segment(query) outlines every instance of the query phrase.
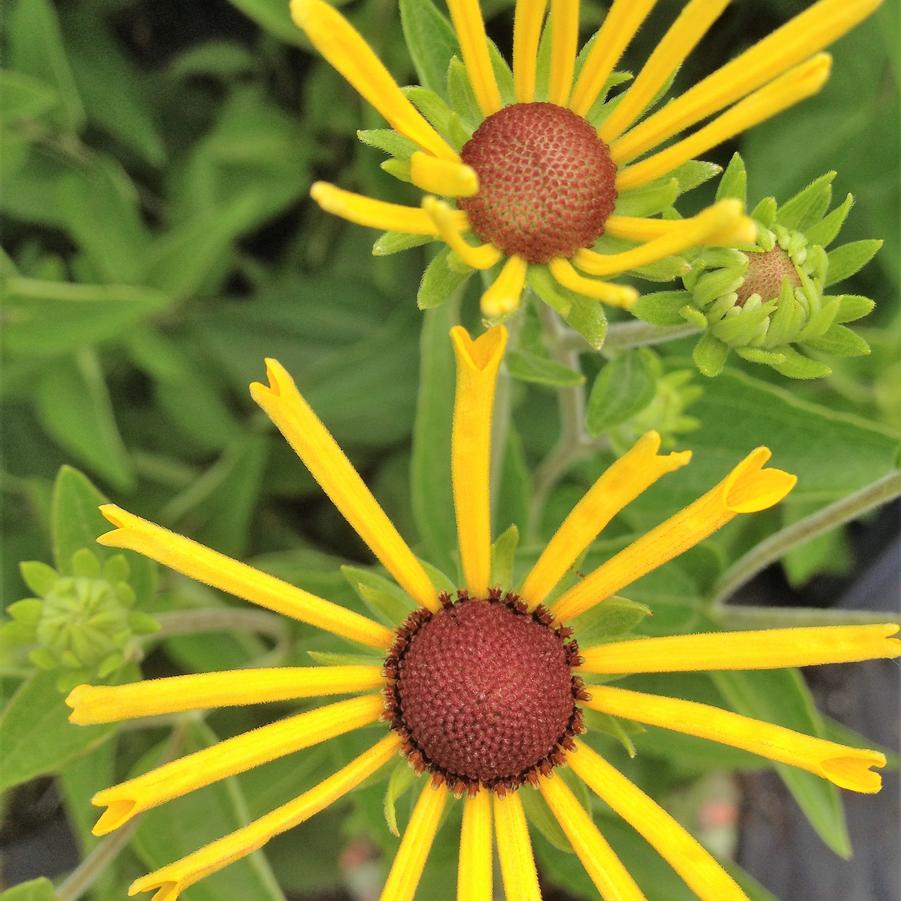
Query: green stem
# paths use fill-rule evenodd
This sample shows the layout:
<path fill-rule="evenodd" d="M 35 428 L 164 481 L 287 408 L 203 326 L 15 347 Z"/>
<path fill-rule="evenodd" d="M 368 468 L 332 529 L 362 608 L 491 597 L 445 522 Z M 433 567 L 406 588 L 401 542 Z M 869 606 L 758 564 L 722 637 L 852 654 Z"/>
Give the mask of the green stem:
<path fill-rule="evenodd" d="M 636 320 L 622 323 L 614 323 L 609 326 L 601 352 L 618 351 L 641 346 L 655 345 L 675 340 L 698 333 L 698 328 L 690 324 L 667 327 L 660 327 Z M 575 331 L 566 330 L 561 342 L 565 348 L 586 349 L 585 339 Z"/>
<path fill-rule="evenodd" d="M 790 525 L 761 542 L 732 564 L 714 586 L 710 603 L 715 607 L 721 606 L 739 587 L 747 582 L 766 567 L 783 557 L 789 550 L 856 518 L 890 500 L 901 495 L 901 471 L 895 470 L 877 481 Z"/>
<path fill-rule="evenodd" d="M 113 862 L 122 850 L 127 846 L 140 822 L 139 816 L 108 837 L 102 840 L 95 848 L 64 881 L 56 890 L 57 901 L 76 901 L 86 893 Z"/>
<path fill-rule="evenodd" d="M 725 629 L 758 629 L 800 627 L 842 625 L 864 625 L 896 622 L 897 618 L 883 611 L 860 610 L 778 607 L 767 607 L 737 605 L 720 607 L 714 614 L 719 625 Z"/>

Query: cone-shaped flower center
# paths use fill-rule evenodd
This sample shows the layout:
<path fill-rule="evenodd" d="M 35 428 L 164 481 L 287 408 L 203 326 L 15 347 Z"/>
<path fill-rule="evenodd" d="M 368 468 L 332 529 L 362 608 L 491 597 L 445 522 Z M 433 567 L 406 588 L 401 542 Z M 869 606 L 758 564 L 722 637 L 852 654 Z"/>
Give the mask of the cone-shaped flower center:
<path fill-rule="evenodd" d="M 485 119 L 461 151 L 462 160 L 478 173 L 479 189 L 475 196 L 460 199 L 459 206 L 467 212 L 471 228 L 482 241 L 491 242 L 508 255 L 520 255 L 531 263 L 545 263 L 555 256 L 570 257 L 579 248 L 590 247 L 601 234 L 616 200 L 615 180 L 616 169 L 606 145 L 587 121 L 569 110 L 548 102 L 509 105 Z"/>
<path fill-rule="evenodd" d="M 570 667 L 577 652 L 574 643 L 565 641 L 566 631 L 549 628 L 547 612 L 530 613 L 512 594 L 502 598 L 495 592 L 490 600 L 464 598 L 433 615 L 416 614 L 400 631 L 398 643 L 385 665 L 391 682 L 387 693 L 394 727 L 405 736 L 407 752 L 416 769 L 427 769 L 458 792 L 477 790 L 480 785 L 492 788 L 514 788 L 540 771 L 547 772 L 562 759 L 562 748 L 571 746 L 571 735 L 582 728 L 576 704 L 582 681 L 573 678 Z"/>
<path fill-rule="evenodd" d="M 783 280 L 786 276 L 793 287 L 801 286 L 801 281 L 795 266 L 788 254 L 778 245 L 771 250 L 759 253 L 746 253 L 749 263 L 745 280 L 738 289 L 737 305 L 742 306 L 752 294 L 759 294 L 762 301 L 766 302 L 779 297 Z"/>

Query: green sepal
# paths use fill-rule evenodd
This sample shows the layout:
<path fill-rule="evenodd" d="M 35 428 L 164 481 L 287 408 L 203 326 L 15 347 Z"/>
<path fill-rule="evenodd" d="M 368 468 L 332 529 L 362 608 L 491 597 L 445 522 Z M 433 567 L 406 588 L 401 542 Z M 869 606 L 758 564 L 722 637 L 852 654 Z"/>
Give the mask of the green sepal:
<path fill-rule="evenodd" d="M 39 668 L 47 670 L 53 670 L 59 666 L 59 660 L 53 652 L 41 646 L 30 651 L 28 655 L 29 661 Z"/>
<path fill-rule="evenodd" d="M 828 270 L 825 284 L 826 288 L 853 275 L 866 265 L 884 244 L 882 240 L 871 239 L 857 241 L 842 245 L 828 253 Z"/>
<path fill-rule="evenodd" d="M 431 0 L 400 0 L 400 17 L 404 40 L 421 84 L 435 92 L 440 92 L 445 89 L 447 65 L 452 57 L 459 52 L 459 45 L 453 28 L 448 19 Z"/>
<path fill-rule="evenodd" d="M 423 310 L 435 308 L 445 303 L 471 276 L 476 271 L 470 268 L 462 269 L 452 268 L 450 264 L 451 251 L 446 246 L 433 258 L 424 271 L 417 294 L 417 303 L 419 308 Z"/>
<path fill-rule="evenodd" d="M 702 312 L 690 305 L 685 305 L 680 310 L 680 314 L 685 321 L 700 329 L 705 330 L 709 327 L 709 322 Z"/>
<path fill-rule="evenodd" d="M 463 124 L 458 113 L 452 109 L 438 94 L 426 88 L 417 86 L 403 88 L 404 93 L 433 127 L 459 151 L 471 135 L 473 129 Z"/>
<path fill-rule="evenodd" d="M 720 374 L 723 369 L 730 350 L 729 346 L 717 338 L 708 331 L 703 334 L 693 349 L 692 356 L 695 365 L 702 374 L 709 377 L 714 377 Z"/>
<path fill-rule="evenodd" d="M 691 269 L 691 264 L 683 256 L 670 256 L 641 267 L 635 268 L 628 271 L 629 275 L 649 281 L 667 283 L 686 275 Z"/>
<path fill-rule="evenodd" d="M 740 153 L 736 152 L 732 157 L 721 179 L 714 198 L 718 201 L 726 199 L 738 199 L 745 207 L 747 203 L 747 173 L 745 164 Z"/>
<path fill-rule="evenodd" d="M 784 362 L 771 364 L 773 369 L 787 377 L 797 379 L 806 380 L 824 377 L 830 375 L 832 371 L 830 367 L 824 363 L 813 360 L 803 355 L 790 346 L 786 345 L 772 349 L 785 357 Z"/>
<path fill-rule="evenodd" d="M 645 348 L 638 348 L 624 353 L 610 361 L 602 368 L 593 385 L 587 402 L 586 426 L 589 433 L 596 436 L 625 422 L 645 409 L 654 398 L 656 391 L 656 371 L 653 352 Z"/>
<path fill-rule="evenodd" d="M 828 209 L 832 196 L 831 184 L 838 173 L 830 171 L 816 179 L 781 206 L 776 215 L 775 222 L 790 230 L 803 231 L 820 220 Z"/>
<path fill-rule="evenodd" d="M 838 235 L 854 203 L 854 197 L 849 193 L 841 204 L 833 210 L 819 222 L 806 229 L 806 237 L 810 243 L 827 248 Z"/>
<path fill-rule="evenodd" d="M 739 347 L 734 349 L 737 355 L 749 362 L 773 366 L 784 363 L 786 356 L 782 353 L 755 347 Z"/>
<path fill-rule="evenodd" d="M 838 323 L 844 323 L 858 320 L 869 314 L 876 306 L 875 301 L 867 297 L 858 295 L 842 295 L 837 298 L 839 302 L 834 321 Z M 833 299 L 824 296 L 824 300 Z"/>
<path fill-rule="evenodd" d="M 126 558 L 121 553 L 108 558 L 103 564 L 102 574 L 103 578 L 112 583 L 123 582 L 127 581 L 130 574 L 130 567 Z"/>
<path fill-rule="evenodd" d="M 680 165 L 669 174 L 678 181 L 680 195 L 688 192 L 705 183 L 720 174 L 723 170 L 721 165 L 701 160 L 690 160 Z"/>
<path fill-rule="evenodd" d="M 528 269 L 527 280 L 528 285 L 538 298 L 552 308 L 575 330 L 584 337 L 589 346 L 596 350 L 602 348 L 607 330 L 607 319 L 601 304 L 567 289 L 557 283 L 546 266 L 530 265 Z"/>
<path fill-rule="evenodd" d="M 569 854 L 574 854 L 573 849 L 558 823 L 540 793 L 536 791 L 523 789 L 518 792 L 529 825 L 534 828 L 558 851 Z"/>
<path fill-rule="evenodd" d="M 53 588 L 60 576 L 54 568 L 40 561 L 24 561 L 19 564 L 20 575 L 28 588 L 40 597 L 45 597 Z"/>
<path fill-rule="evenodd" d="M 585 378 L 584 374 L 547 357 L 525 350 L 508 351 L 506 358 L 506 363 L 509 374 L 514 378 L 522 381 L 554 387 L 572 387 L 585 383 Z"/>
<path fill-rule="evenodd" d="M 367 666 L 381 666 L 385 659 L 376 656 L 349 652 L 328 652 L 308 650 L 307 654 L 317 665 L 330 666 L 360 665 Z"/>
<path fill-rule="evenodd" d="M 695 304 L 700 307 L 705 307 L 724 295 L 737 291 L 744 279 L 744 274 L 737 269 L 729 268 L 720 270 L 715 270 L 701 274 L 691 289 L 693 294 Z"/>
<path fill-rule="evenodd" d="M 372 571 L 348 565 L 340 566 L 341 573 L 365 605 L 379 620 L 388 625 L 396 626 L 403 622 L 416 606 L 415 601 L 402 589 L 392 581 Z"/>
<path fill-rule="evenodd" d="M 101 577 L 101 566 L 100 562 L 91 550 L 85 548 L 81 548 L 74 553 L 72 557 L 72 571 L 75 576 L 93 579 L 97 579 Z"/>
<path fill-rule="evenodd" d="M 639 724 L 610 715 L 583 708 L 586 726 L 592 732 L 600 732 L 615 738 L 622 746 L 630 758 L 634 759 L 638 754 L 631 736 L 643 733 L 647 730 Z"/>
<path fill-rule="evenodd" d="M 511 588 L 514 583 L 514 565 L 516 552 L 519 542 L 519 531 L 516 524 L 512 524 L 502 533 L 498 537 L 492 544 L 492 556 L 491 579 L 492 585 L 507 589 Z"/>
<path fill-rule="evenodd" d="M 427 561 L 418 557 L 420 563 L 437 591 L 444 591 L 450 595 L 456 591 L 457 583 L 438 567 Z"/>
<path fill-rule="evenodd" d="M 655 215 L 672 206 L 679 196 L 679 184 L 677 179 L 669 176 L 632 190 L 624 192 L 617 197 L 614 214 L 628 216 L 646 217 Z"/>
<path fill-rule="evenodd" d="M 777 203 L 774 197 L 765 197 L 757 204 L 751 212 L 750 216 L 768 229 L 772 227 L 775 222 L 778 209 Z"/>
<path fill-rule="evenodd" d="M 762 303 L 752 308 L 748 302 L 738 315 L 727 316 L 711 326 L 712 333 L 720 340 L 732 346 L 746 345 L 752 342 L 761 332 L 761 328 L 777 304 L 773 301 Z"/>
<path fill-rule="evenodd" d="M 36 625 L 40 620 L 44 605 L 41 600 L 34 598 L 28 598 L 15 602 L 6 608 L 6 613 L 16 622 L 25 626 L 32 627 Z"/>
<path fill-rule="evenodd" d="M 867 341 L 855 332 L 843 325 L 835 323 L 823 335 L 804 341 L 805 346 L 831 356 L 844 357 L 854 357 L 870 355 L 871 350 Z"/>
<path fill-rule="evenodd" d="M 357 137 L 360 141 L 368 146 L 376 148 L 400 160 L 409 160 L 413 153 L 418 150 L 417 144 L 390 128 L 382 129 L 361 129 L 356 132 Z"/>
<path fill-rule="evenodd" d="M 389 830 L 395 837 L 400 837 L 400 831 L 398 825 L 396 807 L 397 801 L 409 791 L 417 780 L 417 776 L 406 759 L 401 759 L 392 770 L 388 780 L 383 805 L 384 816 Z"/>
<path fill-rule="evenodd" d="M 453 56 L 449 62 L 447 74 L 447 89 L 450 106 L 458 113 L 465 124 L 474 126 L 482 121 L 483 116 L 469 81 L 468 75 L 464 64 L 457 56 Z"/>
<path fill-rule="evenodd" d="M 582 649 L 618 638 L 635 629 L 646 617 L 654 615 L 652 609 L 646 605 L 621 596 L 613 596 L 570 621 L 567 625 L 572 627 Z"/>
<path fill-rule="evenodd" d="M 766 336 L 766 342 L 771 345 L 789 343 L 799 334 L 805 323 L 806 313 L 801 304 L 795 296 L 794 289 L 789 280 L 784 278 L 782 288 L 781 295 L 772 313 Z"/>
<path fill-rule="evenodd" d="M 372 255 L 378 257 L 387 256 L 433 242 L 436 237 L 429 235 L 419 235 L 400 232 L 384 232 L 374 243 L 372 249 Z"/>
<path fill-rule="evenodd" d="M 674 290 L 670 291 L 657 292 L 640 296 L 630 310 L 633 315 L 642 320 L 651 324 L 664 327 L 683 324 L 684 318 L 681 312 L 684 306 L 691 302 L 691 294 L 687 291 Z"/>
<path fill-rule="evenodd" d="M 410 162 L 392 158 L 383 161 L 379 164 L 379 168 L 396 179 L 405 183 L 412 184 L 411 171 L 411 166 Z"/>
<path fill-rule="evenodd" d="M 139 611 L 131 611 L 128 615 L 128 624 L 133 633 L 140 635 L 147 635 L 157 633 L 160 629 L 160 624 L 152 615 Z"/>

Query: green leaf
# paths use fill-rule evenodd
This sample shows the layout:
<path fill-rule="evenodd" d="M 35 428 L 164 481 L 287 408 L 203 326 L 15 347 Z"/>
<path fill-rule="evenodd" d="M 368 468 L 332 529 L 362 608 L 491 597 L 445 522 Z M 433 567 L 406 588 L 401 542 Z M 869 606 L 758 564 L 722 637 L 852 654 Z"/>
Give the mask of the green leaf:
<path fill-rule="evenodd" d="M 729 346 L 709 332 L 705 332 L 696 344 L 692 353 L 693 360 L 699 371 L 704 375 L 710 377 L 718 376 L 722 371 L 729 353 Z"/>
<path fill-rule="evenodd" d="M 683 325 L 685 320 L 681 313 L 682 308 L 691 301 L 691 292 L 675 290 L 641 295 L 630 311 L 640 319 L 658 326 L 668 326 Z"/>
<path fill-rule="evenodd" d="M 531 474 L 520 434 L 513 422 L 508 426 L 499 490 L 498 488 L 495 516 L 498 522 L 508 522 L 517 525 L 522 532 L 527 528 L 531 493 Z"/>
<path fill-rule="evenodd" d="M 822 217 L 831 200 L 831 185 L 837 173 L 831 170 L 817 179 L 781 206 L 776 214 L 776 222 L 788 229 L 804 230 L 807 226 L 812 225 Z"/>
<path fill-rule="evenodd" d="M 870 348 L 866 340 L 845 326 L 838 324 L 833 324 L 823 335 L 805 340 L 804 346 L 832 356 L 847 357 L 864 356 L 870 354 Z"/>
<path fill-rule="evenodd" d="M 379 149 L 393 157 L 403 160 L 409 160 L 413 153 L 418 149 L 416 144 L 409 139 L 389 128 L 379 129 L 361 129 L 356 133 L 359 140 L 366 145 Z"/>
<path fill-rule="evenodd" d="M 374 243 L 372 249 L 372 255 L 376 257 L 387 256 L 430 243 L 436 239 L 431 235 L 414 235 L 401 232 L 384 232 Z"/>
<path fill-rule="evenodd" d="M 458 269 L 450 267 L 449 262 L 451 254 L 450 248 L 445 247 L 431 260 L 423 274 L 417 294 L 417 304 L 421 310 L 430 310 L 445 304 L 452 295 L 465 284 L 475 271 L 467 267 Z"/>
<path fill-rule="evenodd" d="M 444 14 L 437 9 L 432 0 L 400 0 L 399 6 L 404 39 L 422 85 L 442 96 L 446 96 L 448 66 L 452 58 L 459 53 L 459 47 L 453 28 Z"/>
<path fill-rule="evenodd" d="M 298 46 L 306 46 L 302 32 L 291 20 L 289 4 L 278 0 L 228 0 L 238 9 L 272 35 L 282 41 Z"/>
<path fill-rule="evenodd" d="M 825 377 L 831 374 L 832 370 L 828 365 L 822 362 L 813 360 L 803 355 L 789 345 L 784 345 L 772 349 L 784 358 L 783 362 L 774 362 L 770 364 L 775 370 L 786 377 L 798 379 L 812 379 Z"/>
<path fill-rule="evenodd" d="M 747 672 L 716 672 L 711 674 L 714 682 L 736 712 L 810 735 L 822 736 L 825 732 L 823 723 L 801 675 L 796 669 Z M 837 788 L 823 778 L 799 769 L 777 763 L 776 767 L 786 785 L 801 807 L 813 827 L 828 846 L 842 857 L 850 858 L 851 850 L 841 797 Z"/>
<path fill-rule="evenodd" d="M 106 741 L 117 730 L 115 725 L 91 726 L 78 726 L 68 722 L 69 709 L 57 688 L 57 672 L 38 672 L 23 682 L 12 696 L 0 715 L 0 726 L 4 739 L 4 763 L 0 773 L 0 790 L 5 790 L 41 775 L 56 773 L 69 761 Z"/>
<path fill-rule="evenodd" d="M 396 764 L 389 777 L 384 800 L 384 809 L 385 819 L 390 832 L 396 837 L 400 837 L 400 831 L 398 827 L 396 807 L 397 801 L 409 791 L 417 780 L 415 772 L 406 760 L 401 760 Z"/>
<path fill-rule="evenodd" d="M 630 758 L 635 758 L 637 754 L 634 742 L 630 733 L 640 733 L 644 731 L 642 727 L 635 723 L 606 714 L 602 714 L 584 707 L 585 722 L 589 731 L 601 732 L 614 738 L 620 743 Z"/>
<path fill-rule="evenodd" d="M 855 321 L 868 315 L 876 306 L 875 301 L 867 297 L 856 295 L 841 295 L 839 299 L 839 305 L 834 322 L 841 323 Z M 824 297 L 823 299 L 828 302 L 831 298 Z"/>
<path fill-rule="evenodd" d="M 491 581 L 492 585 L 506 589 L 511 588 L 514 584 L 514 563 L 519 540 L 519 528 L 514 524 L 506 529 L 492 544 L 492 558 Z"/>
<path fill-rule="evenodd" d="M 512 377 L 522 381 L 554 387 L 570 387 L 583 384 L 586 377 L 580 372 L 574 370 L 547 357 L 525 350 L 514 350 L 507 353 L 506 358 L 507 370 Z"/>
<path fill-rule="evenodd" d="M 43 876 L 14 886 L 0 893 L 0 901 L 57 901 L 57 896 L 52 882 Z"/>
<path fill-rule="evenodd" d="M 6 70 L 0 70 L 0 94 L 3 98 L 3 106 L 0 110 L 0 120 L 5 128 L 12 127 L 22 120 L 38 120 L 59 104 L 59 96 L 52 86 L 41 80 L 25 73 Z"/>
<path fill-rule="evenodd" d="M 652 364 L 653 354 L 645 348 L 626 352 L 607 363 L 596 378 L 588 400 L 586 422 L 588 430 L 592 435 L 598 435 L 612 427 L 619 425 L 641 412 L 654 399 L 656 388 L 656 374 Z"/>
<path fill-rule="evenodd" d="M 839 233 L 854 203 L 854 195 L 848 194 L 843 202 L 820 221 L 806 230 L 806 237 L 811 244 L 820 245 L 825 248 L 829 246 Z"/>
<path fill-rule="evenodd" d="M 716 201 L 730 198 L 740 200 L 743 204 L 747 205 L 747 173 L 745 165 L 740 153 L 735 152 L 721 179 L 716 192 Z"/>
<path fill-rule="evenodd" d="M 540 793 L 536 791 L 522 790 L 519 795 L 523 805 L 527 820 L 530 826 L 534 827 L 555 850 L 570 854 L 574 853 L 571 846 L 553 814 L 548 807 Z M 571 860 L 567 859 L 567 863 L 572 864 Z"/>
<path fill-rule="evenodd" d="M 829 262 L 826 283 L 827 287 L 853 275 L 866 265 L 883 245 L 884 241 L 871 239 L 852 242 L 840 246 L 829 252 L 828 257 Z"/>
<path fill-rule="evenodd" d="M 37 386 L 36 399 L 36 413 L 43 428 L 61 447 L 88 466 L 98 475 L 119 490 L 126 491 L 133 489 L 135 482 L 133 466 L 118 429 L 111 401 L 102 370 L 94 353 L 84 349 L 73 359 L 55 361 L 46 368 Z"/>
<path fill-rule="evenodd" d="M 370 611 L 383 623 L 395 627 L 402 623 L 416 607 L 415 601 L 393 581 L 366 569 L 346 565 L 341 567 L 341 573 Z"/>
<path fill-rule="evenodd" d="M 602 348 L 607 330 L 607 322 L 602 305 L 559 285 L 545 266 L 529 265 L 527 277 L 529 287 L 544 302 L 558 313 L 569 325 L 583 336 L 590 347 L 596 350 Z"/>
<path fill-rule="evenodd" d="M 619 596 L 613 596 L 577 617 L 569 624 L 575 631 L 575 636 L 582 648 L 587 648 L 599 643 L 611 640 L 633 630 L 648 616 L 652 616 L 652 610 L 647 605 Z"/>

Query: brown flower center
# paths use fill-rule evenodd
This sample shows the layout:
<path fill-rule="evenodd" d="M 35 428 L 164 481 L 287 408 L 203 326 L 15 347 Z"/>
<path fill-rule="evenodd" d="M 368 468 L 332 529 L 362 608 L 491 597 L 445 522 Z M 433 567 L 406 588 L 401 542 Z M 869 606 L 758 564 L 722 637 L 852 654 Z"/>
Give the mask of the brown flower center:
<path fill-rule="evenodd" d="M 388 715 L 394 728 L 405 738 L 404 749 L 417 771 L 429 770 L 437 783 L 446 781 L 455 793 L 474 792 L 481 786 L 503 793 L 552 770 L 563 759 L 565 749 L 572 747 L 572 735 L 581 730 L 581 714 L 574 702 L 585 694 L 580 680 L 572 675 L 571 666 L 578 664 L 576 643 L 568 640 L 569 630 L 550 628 L 550 616 L 542 607 L 530 613 L 515 595 L 492 591 L 489 599 L 472 599 L 462 592 L 455 604 L 445 596 L 443 609 L 435 614 L 417 610 L 398 632 L 398 639 L 386 662 Z"/>
<path fill-rule="evenodd" d="M 459 199 L 459 206 L 467 212 L 472 229 L 482 241 L 491 242 L 508 255 L 520 255 L 531 263 L 545 263 L 555 256 L 571 257 L 579 248 L 590 247 L 601 234 L 616 201 L 615 179 L 616 169 L 607 146 L 588 122 L 568 109 L 547 102 L 510 105 L 486 118 L 463 148 L 460 157 L 479 174 L 479 191 L 475 196 Z"/>
<path fill-rule="evenodd" d="M 794 264 L 788 254 L 778 245 L 768 251 L 757 253 L 747 253 L 748 269 L 744 281 L 738 290 L 737 304 L 741 306 L 754 294 L 759 294 L 762 301 L 766 302 L 779 297 L 784 277 L 788 278 L 792 287 L 800 287 L 801 281 Z"/>

